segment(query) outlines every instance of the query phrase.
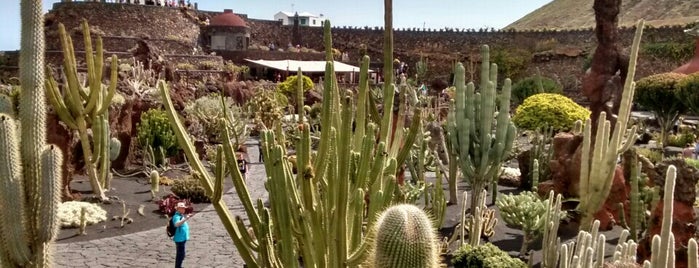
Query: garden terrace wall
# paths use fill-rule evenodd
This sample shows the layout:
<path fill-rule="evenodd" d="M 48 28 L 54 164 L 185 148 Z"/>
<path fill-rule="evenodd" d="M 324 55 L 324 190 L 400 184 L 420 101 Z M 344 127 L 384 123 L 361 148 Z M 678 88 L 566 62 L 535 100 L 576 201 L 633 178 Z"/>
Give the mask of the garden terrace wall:
<path fill-rule="evenodd" d="M 423 55 L 429 58 L 429 72 L 447 81 L 453 60 L 468 61 L 479 61 L 479 45 L 489 44 L 492 51 L 506 51 L 521 50 L 534 55 L 522 73 L 523 77 L 534 75 L 538 68 L 544 76 L 550 77 L 563 84 L 567 93 L 579 93 L 584 63 L 597 44 L 593 29 L 557 31 L 521 31 L 406 29 L 396 29 L 394 33 L 395 47 L 395 57 L 409 64 L 410 69 L 414 70 L 414 63 Z M 57 49 L 57 35 L 52 35 L 49 31 L 55 31 L 57 22 L 63 22 L 69 30 L 76 28 L 83 17 L 87 18 L 96 32 L 103 32 L 105 36 L 116 36 L 125 38 L 104 38 L 108 51 L 129 48 L 134 42 L 131 38 L 148 37 L 154 45 L 170 54 L 189 54 L 199 41 L 201 21 L 222 12 L 191 10 L 183 11 L 177 8 L 92 2 L 55 3 L 47 18 L 47 41 L 50 49 Z M 272 42 L 283 49 L 290 43 L 319 51 L 323 50 L 322 28 L 318 27 L 304 27 L 284 26 L 278 21 L 247 18 L 246 14 L 237 14 L 245 20 L 251 31 L 251 44 L 266 45 Z M 332 31 L 334 47 L 349 54 L 350 62 L 358 62 L 360 44 L 366 44 L 368 53 L 374 62 L 382 59 L 382 27 L 334 27 Z M 642 44 L 665 42 L 694 42 L 691 37 L 683 33 L 684 27 L 647 28 L 644 32 Z M 636 75 L 639 79 L 650 74 L 671 71 L 683 63 L 641 54 Z M 296 54 L 281 54 L 259 50 L 240 53 L 216 52 L 225 59 L 232 59 L 239 64 L 244 57 L 253 58 L 280 59 L 277 57 L 291 57 Z M 627 51 L 633 38 L 634 28 L 621 28 L 619 38 L 622 47 Z M 314 59 L 315 55 L 300 55 L 296 59 Z M 542 53 L 551 48 L 553 54 Z M 572 96 L 577 102 L 582 99 Z M 551 47 L 543 46 L 547 41 Z"/>

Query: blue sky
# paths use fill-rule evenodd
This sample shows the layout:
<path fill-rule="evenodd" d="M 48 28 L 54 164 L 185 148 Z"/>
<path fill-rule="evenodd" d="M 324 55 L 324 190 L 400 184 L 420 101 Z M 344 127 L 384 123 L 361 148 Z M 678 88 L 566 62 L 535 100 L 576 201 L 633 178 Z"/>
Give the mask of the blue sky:
<path fill-rule="evenodd" d="M 394 28 L 411 28 L 415 27 L 440 28 L 448 27 L 455 28 L 501 28 L 551 1 L 552 0 L 394 0 Z M 198 2 L 199 9 L 218 11 L 228 8 L 237 13 L 248 14 L 249 18 L 264 19 L 273 19 L 273 15 L 279 11 L 290 11 L 309 12 L 315 14 L 322 14 L 331 21 L 332 25 L 343 26 L 383 26 L 383 0 L 353 0 L 347 1 L 327 0 L 194 0 L 191 2 Z M 0 25 L 0 51 L 7 50 L 15 50 L 19 48 L 19 31 L 20 27 L 19 8 L 19 0 L 3 0 L 3 7 L 0 11 L 0 16 L 6 20 Z M 57 0 L 43 0 L 44 10 L 48 11 Z"/>

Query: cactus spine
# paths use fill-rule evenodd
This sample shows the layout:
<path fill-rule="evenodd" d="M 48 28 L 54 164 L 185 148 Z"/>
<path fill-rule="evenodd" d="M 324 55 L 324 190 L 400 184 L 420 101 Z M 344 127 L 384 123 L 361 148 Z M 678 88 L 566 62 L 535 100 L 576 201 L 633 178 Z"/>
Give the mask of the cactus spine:
<path fill-rule="evenodd" d="M 108 120 L 109 116 L 108 112 L 111 101 L 116 89 L 118 64 L 116 55 L 111 57 L 111 65 L 110 82 L 107 87 L 102 84 L 104 54 L 101 37 L 97 37 L 95 55 L 93 55 L 92 40 L 90 36 L 90 31 L 87 21 L 83 20 L 82 25 L 85 47 L 85 59 L 87 67 L 87 93 L 79 81 L 76 60 L 72 39 L 67 33 L 63 24 L 59 24 L 59 32 L 63 50 L 64 60 L 63 69 L 66 79 L 62 94 L 58 84 L 54 78 L 50 76 L 45 83 L 49 93 L 49 100 L 61 120 L 71 129 L 78 132 L 84 157 L 87 172 L 93 193 L 102 200 L 106 200 L 105 189 L 109 184 L 109 177 L 111 159 L 110 155 L 111 145 Z M 88 128 L 92 130 L 92 142 L 88 134 Z"/>
<path fill-rule="evenodd" d="M 439 247 L 433 225 L 429 217 L 419 208 L 413 205 L 407 204 L 402 204 L 391 207 L 384 211 L 378 219 L 376 224 L 377 228 L 374 248 L 373 267 L 402 268 L 434 268 L 439 267 Z"/>
<path fill-rule="evenodd" d="M 57 147 L 46 144 L 46 113 L 44 85 L 44 39 L 42 1 L 21 0 L 20 4 L 22 22 L 21 27 L 20 78 L 22 87 L 19 106 L 20 106 L 18 118 L 11 114 L 0 114 L 0 208 L 0 219 L 2 226 L 0 230 L 0 262 L 3 267 L 48 267 L 52 265 L 52 243 L 58 232 L 59 225 L 56 213 L 61 197 L 60 192 L 62 180 L 60 169 L 62 162 L 62 154 Z"/>
<path fill-rule="evenodd" d="M 636 126 L 627 131 L 627 123 L 630 115 L 635 86 L 633 81 L 640 42 L 644 23 L 641 19 L 636 26 L 636 31 L 631 49 L 629 66 L 622 96 L 620 108 L 616 123 L 612 133 L 611 124 L 607 119 L 605 113 L 600 114 L 594 142 L 591 130 L 591 120 L 587 119 L 583 132 L 584 138 L 582 148 L 579 194 L 582 197 L 577 209 L 582 214 L 581 229 L 588 229 L 594 218 L 594 214 L 601 208 L 610 192 L 618 156 L 632 146 L 636 138 Z"/>
<path fill-rule="evenodd" d="M 475 211 L 477 202 L 474 201 L 481 199 L 482 191 L 491 181 L 500 170 L 504 158 L 511 150 L 516 130 L 514 125 L 510 120 L 510 103 L 511 83 L 510 79 L 506 79 L 500 96 L 500 102 L 496 108 L 497 64 L 489 64 L 489 47 L 485 45 L 481 48 L 483 59 L 481 68 L 480 93 L 475 93 L 475 86 L 472 81 L 466 86 L 465 81 L 465 70 L 463 64 L 457 63 L 455 77 L 456 99 L 450 107 L 448 119 L 448 134 L 453 148 L 457 150 L 461 170 L 472 188 L 471 203 L 471 212 Z"/>

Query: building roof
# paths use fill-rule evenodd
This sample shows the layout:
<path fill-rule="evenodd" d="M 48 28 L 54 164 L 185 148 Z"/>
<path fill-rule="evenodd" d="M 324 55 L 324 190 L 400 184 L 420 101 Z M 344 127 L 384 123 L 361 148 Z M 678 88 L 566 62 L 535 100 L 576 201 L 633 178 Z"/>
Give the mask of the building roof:
<path fill-rule="evenodd" d="M 284 71 L 291 71 L 296 72 L 300 68 L 305 73 L 312 73 L 325 72 L 326 61 L 308 61 L 286 60 L 255 60 L 245 59 L 246 61 L 266 67 Z M 340 62 L 334 61 L 333 63 L 335 72 L 359 72 L 361 67 L 354 66 Z"/>
<path fill-rule="evenodd" d="M 297 16 L 302 17 L 320 17 L 318 16 L 308 12 L 301 12 L 297 14 L 299 15 Z M 294 17 L 295 15 L 295 13 L 293 12 L 283 11 L 278 12 L 281 13 L 287 16 L 288 17 Z"/>
<path fill-rule="evenodd" d="M 210 21 L 210 26 L 225 26 L 244 27 L 248 27 L 244 20 L 233 12 L 231 9 L 225 9 L 223 13 L 219 15 L 213 17 Z"/>

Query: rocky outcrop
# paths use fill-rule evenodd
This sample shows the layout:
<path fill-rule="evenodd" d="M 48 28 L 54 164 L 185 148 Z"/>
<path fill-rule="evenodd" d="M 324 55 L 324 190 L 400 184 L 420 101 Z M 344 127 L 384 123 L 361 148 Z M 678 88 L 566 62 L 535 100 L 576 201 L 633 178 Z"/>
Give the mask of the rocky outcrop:
<path fill-rule="evenodd" d="M 553 144 L 553 156 L 549 166 L 551 171 L 551 180 L 539 183 L 538 192 L 541 196 L 546 196 L 550 190 L 562 194 L 564 198 L 579 198 L 579 192 L 582 146 L 583 136 L 577 136 L 570 133 L 559 133 L 554 137 Z M 628 199 L 630 191 L 630 187 L 625 182 L 623 168 L 619 166 L 616 167 L 610 193 L 601 210 L 596 213 L 594 217 L 600 221 L 600 230 L 609 230 L 616 224 L 620 222 L 621 213 L 619 210 L 619 203 L 623 204 L 625 218 L 629 217 L 628 211 L 629 207 Z"/>

